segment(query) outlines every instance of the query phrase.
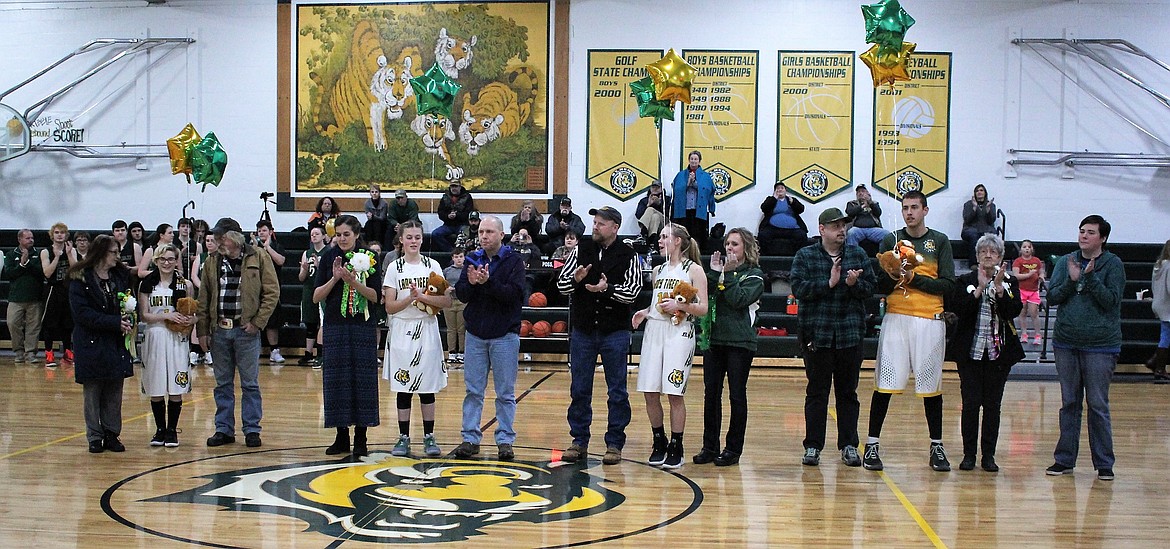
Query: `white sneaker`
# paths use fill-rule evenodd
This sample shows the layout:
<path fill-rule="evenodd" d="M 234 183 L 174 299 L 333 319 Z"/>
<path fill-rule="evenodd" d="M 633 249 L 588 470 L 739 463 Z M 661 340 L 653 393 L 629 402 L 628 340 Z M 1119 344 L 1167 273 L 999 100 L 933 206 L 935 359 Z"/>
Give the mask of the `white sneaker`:
<path fill-rule="evenodd" d="M 201 363 L 203 357 L 199 353 L 195 352 L 189 352 L 189 363 L 192 365 L 197 365 Z"/>
<path fill-rule="evenodd" d="M 209 351 L 205 353 L 204 358 L 204 362 L 205 364 L 209 365 L 213 364 L 213 360 L 212 355 L 210 351 Z"/>
<path fill-rule="evenodd" d="M 284 358 L 281 354 L 279 349 L 273 349 L 270 355 L 270 362 L 279 364 L 285 362 Z"/>

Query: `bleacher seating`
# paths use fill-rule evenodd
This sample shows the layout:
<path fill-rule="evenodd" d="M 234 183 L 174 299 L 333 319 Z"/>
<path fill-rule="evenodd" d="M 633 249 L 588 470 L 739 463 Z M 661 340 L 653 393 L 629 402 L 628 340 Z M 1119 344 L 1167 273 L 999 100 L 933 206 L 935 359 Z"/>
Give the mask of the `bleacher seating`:
<path fill-rule="evenodd" d="M 1127 282 L 1122 304 L 1122 323 L 1124 339 L 1120 362 L 1124 364 L 1142 363 L 1152 352 L 1159 334 L 1159 325 L 1148 303 L 1135 300 L 1135 292 L 1148 288 L 1153 261 L 1162 246 L 1157 244 L 1110 244 L 1107 249 L 1120 256 L 1126 265 Z M 285 324 L 281 331 L 280 342 L 290 356 L 296 356 L 304 343 L 304 329 L 299 325 L 301 284 L 297 278 L 299 256 L 308 246 L 308 233 L 302 231 L 278 234 L 278 240 L 288 252 L 288 260 L 278 273 L 281 286 L 281 314 Z M 756 326 L 785 328 L 790 336 L 761 336 L 757 357 L 800 357 L 800 349 L 796 339 L 797 325 L 796 317 L 785 313 L 787 294 L 782 291 L 783 284 L 766 284 Z M 567 355 L 568 337 L 554 335 L 545 338 L 527 337 L 522 339 L 521 352 Z M 524 319 L 534 320 L 568 320 L 568 310 L 552 295 L 552 306 L 542 309 L 524 308 Z M 761 257 L 761 269 L 770 277 L 790 271 L 792 260 L 790 255 Z M 1075 250 L 1075 242 L 1036 242 L 1037 256 L 1046 259 Z M 0 332 L 1 348 L 7 349 L 9 336 L 4 313 L 7 307 L 8 280 L 0 280 Z M 877 332 L 870 328 L 864 343 L 864 358 L 873 359 L 876 353 Z M 0 230 L 0 250 L 9 251 L 16 245 L 16 230 Z M 47 230 L 35 230 L 35 245 L 39 248 L 49 244 Z M 450 264 L 449 253 L 424 252 L 444 265 Z M 635 305 L 644 308 L 649 303 L 650 292 L 647 284 Z M 960 240 L 951 242 L 958 260 L 966 260 L 965 251 Z M 873 297 L 867 304 L 867 310 L 877 318 L 879 297 Z M 632 355 L 640 351 L 641 334 L 638 330 L 633 336 Z M 1008 260 L 1015 256 L 1015 248 L 1009 245 Z M 92 236 L 103 231 L 89 231 Z M 423 250 L 430 249 L 425 242 Z"/>

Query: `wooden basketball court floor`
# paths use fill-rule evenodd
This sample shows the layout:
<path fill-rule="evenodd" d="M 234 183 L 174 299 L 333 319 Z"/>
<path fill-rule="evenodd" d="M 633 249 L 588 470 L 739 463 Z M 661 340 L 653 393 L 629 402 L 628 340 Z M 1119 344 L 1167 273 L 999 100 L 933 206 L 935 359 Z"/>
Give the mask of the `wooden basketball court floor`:
<path fill-rule="evenodd" d="M 1060 390 L 1055 382 L 1010 382 L 1005 395 L 997 474 L 960 470 L 959 383 L 952 371 L 945 382 L 945 439 L 954 471 L 942 474 L 928 469 L 926 429 L 919 398 L 895 396 L 883 436 L 884 473 L 845 467 L 832 450 L 835 428 L 830 417 L 828 449 L 819 467 L 801 466 L 804 378 L 797 369 L 756 369 L 749 383 L 750 418 L 745 453 L 738 466 L 693 465 L 688 458 L 701 446 L 702 378 L 697 368 L 689 390 L 685 466 L 671 473 L 646 465 L 651 438 L 640 394 L 633 394 L 633 418 L 622 464 L 604 467 L 594 454 L 586 465 L 562 465 L 552 460 L 569 442 L 565 418 L 570 376 L 561 364 L 539 364 L 518 376 L 517 462 L 496 462 L 494 445 L 485 444 L 478 460 L 425 459 L 417 434 L 411 458 L 389 457 L 396 430 L 391 394 L 382 386 L 382 426 L 370 430 L 373 454 L 363 462 L 323 455 L 333 435 L 321 427 L 320 371 L 294 366 L 260 365 L 264 408 L 263 447 L 206 447 L 204 441 L 213 431 L 212 377 L 206 366 L 194 369 L 194 390 L 183 409 L 179 448 L 148 447 L 154 429 L 147 399 L 137 391 L 137 378 L 127 379 L 123 412 L 125 453 L 88 454 L 84 436 L 80 386 L 73 382 L 71 369 L 16 364 L 0 358 L 0 497 L 0 547 L 362 547 L 379 543 L 543 547 L 597 546 L 898 547 L 1139 547 L 1165 544 L 1170 493 L 1165 457 L 1170 449 L 1169 386 L 1116 382 L 1111 389 L 1117 480 L 1098 481 L 1090 463 L 1086 434 L 1074 476 L 1045 477 L 1056 438 Z M 463 383 L 461 371 L 452 370 L 448 388 L 438 395 L 438 439 L 445 452 L 458 443 Z M 602 451 L 605 383 L 598 374 L 595 387 L 594 451 Z M 873 377 L 865 372 L 861 384 L 863 440 Z M 493 423 L 490 395 L 482 423 Z M 413 432 L 422 430 L 416 404 Z"/>

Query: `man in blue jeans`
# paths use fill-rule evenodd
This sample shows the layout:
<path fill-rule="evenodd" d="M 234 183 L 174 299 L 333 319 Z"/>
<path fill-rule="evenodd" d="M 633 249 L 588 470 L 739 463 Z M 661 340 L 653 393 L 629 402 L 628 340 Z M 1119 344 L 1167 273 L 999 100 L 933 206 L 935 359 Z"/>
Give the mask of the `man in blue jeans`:
<path fill-rule="evenodd" d="M 197 318 L 197 332 L 204 348 L 211 348 L 217 360 L 214 365 L 216 384 L 214 395 L 216 406 L 215 422 L 216 432 L 207 439 L 207 445 L 213 447 L 235 442 L 234 410 L 235 406 L 234 376 L 239 372 L 242 397 L 241 418 L 247 447 L 261 447 L 260 428 L 262 405 L 258 381 L 260 346 L 260 334 L 279 302 L 279 282 L 270 256 L 246 244 L 240 225 L 233 218 L 221 218 L 210 232 L 218 240 L 219 250 L 209 256 L 202 271 Z"/>
<path fill-rule="evenodd" d="M 626 371 L 632 313 L 631 306 L 641 290 L 642 274 L 636 253 L 630 245 L 616 241 L 622 220 L 621 213 L 609 206 L 588 211 L 593 217 L 592 239 L 582 240 L 577 247 L 566 259 L 558 280 L 558 288 L 561 293 L 571 296 L 570 317 L 571 332 L 570 347 L 571 397 L 567 417 L 573 442 L 562 454 L 562 461 L 573 462 L 586 457 L 592 419 L 592 398 L 595 364 L 600 353 L 608 392 L 608 426 L 605 436 L 606 450 L 602 462 L 608 465 L 619 463 L 625 442 L 625 427 L 630 423 L 631 411 L 627 388 Z"/>
<path fill-rule="evenodd" d="M 1110 233 L 1110 224 L 1099 215 L 1091 215 L 1081 220 L 1077 250 L 1056 260 L 1047 295 L 1050 304 L 1058 306 L 1053 343 L 1056 368 L 1061 387 L 1062 405 L 1059 414 L 1060 435 L 1054 453 L 1054 464 L 1046 470 L 1046 475 L 1055 476 L 1072 473 L 1078 457 L 1083 405 L 1088 404 L 1088 430 L 1091 460 L 1100 480 L 1114 481 L 1114 456 L 1108 395 L 1111 380 L 1121 347 L 1122 333 L 1120 316 L 1121 300 L 1126 281 L 1125 268 L 1119 257 L 1103 249 Z"/>
<path fill-rule="evenodd" d="M 481 249 L 468 255 L 459 280 L 455 286 L 456 297 L 465 304 L 466 337 L 464 360 L 465 398 L 463 403 L 462 442 L 453 452 L 458 458 L 467 458 L 479 453 L 482 434 L 480 425 L 488 372 L 492 371 L 494 384 L 497 427 L 495 433 L 499 461 L 511 461 L 514 457 L 513 444 L 516 437 L 513 425 L 516 407 L 514 386 L 517 376 L 521 311 L 524 301 L 525 268 L 521 255 L 502 244 L 504 233 L 502 220 L 495 216 L 485 216 L 479 225 L 478 236 Z"/>

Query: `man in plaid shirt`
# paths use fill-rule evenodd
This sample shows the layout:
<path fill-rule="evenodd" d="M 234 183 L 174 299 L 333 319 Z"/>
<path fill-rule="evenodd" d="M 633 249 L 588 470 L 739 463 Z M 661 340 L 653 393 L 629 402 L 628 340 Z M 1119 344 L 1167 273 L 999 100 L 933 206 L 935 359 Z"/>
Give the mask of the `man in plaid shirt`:
<path fill-rule="evenodd" d="M 805 407 L 806 431 L 802 464 L 817 466 L 825 443 L 827 407 L 830 388 L 836 385 L 837 445 L 843 462 L 852 468 L 863 464 L 857 450 L 859 443 L 857 428 L 859 403 L 856 392 L 862 358 L 862 341 L 865 331 L 865 302 L 874 292 L 876 281 L 867 256 L 860 246 L 846 244 L 846 216 L 837 208 L 829 208 L 820 214 L 818 221 L 821 241 L 803 248 L 796 253 L 791 270 L 791 281 L 794 295 L 799 301 L 799 339 L 802 344 L 807 380 Z"/>

